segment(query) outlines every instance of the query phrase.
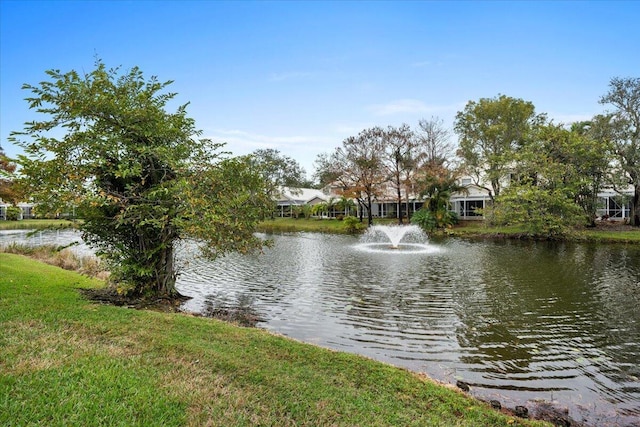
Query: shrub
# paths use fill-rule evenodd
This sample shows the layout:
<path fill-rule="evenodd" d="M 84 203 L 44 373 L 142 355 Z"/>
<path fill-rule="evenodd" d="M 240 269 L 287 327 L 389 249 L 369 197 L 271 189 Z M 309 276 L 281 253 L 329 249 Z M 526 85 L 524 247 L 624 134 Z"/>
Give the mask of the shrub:
<path fill-rule="evenodd" d="M 434 230 L 437 226 L 437 222 L 435 217 L 432 212 L 426 209 L 421 209 L 416 211 L 411 218 L 411 223 L 419 226 L 424 230 L 429 232 Z"/>
<path fill-rule="evenodd" d="M 435 213 L 427 209 L 421 209 L 416 211 L 411 218 L 411 223 L 420 226 L 424 231 L 430 232 L 438 228 L 445 228 L 455 224 L 458 222 L 458 217 L 456 213 L 448 210 L 437 210 Z"/>
<path fill-rule="evenodd" d="M 357 218 L 352 216 L 347 216 L 343 218 L 344 230 L 350 234 L 356 234 L 362 232 L 366 226 Z"/>
<path fill-rule="evenodd" d="M 16 221 L 20 219 L 21 213 L 21 209 L 18 207 L 14 206 L 10 206 L 6 208 L 6 219 L 9 220 Z"/>

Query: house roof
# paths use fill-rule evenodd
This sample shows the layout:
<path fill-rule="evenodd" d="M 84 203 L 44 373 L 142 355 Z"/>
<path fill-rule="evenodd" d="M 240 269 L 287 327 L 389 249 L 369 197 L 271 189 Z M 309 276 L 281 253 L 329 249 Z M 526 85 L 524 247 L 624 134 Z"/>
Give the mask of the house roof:
<path fill-rule="evenodd" d="M 310 201 L 315 199 L 319 199 L 323 201 L 327 201 L 327 196 L 321 190 L 308 188 L 300 188 L 282 187 L 277 197 L 277 202 L 282 205 L 295 204 L 305 204 Z"/>

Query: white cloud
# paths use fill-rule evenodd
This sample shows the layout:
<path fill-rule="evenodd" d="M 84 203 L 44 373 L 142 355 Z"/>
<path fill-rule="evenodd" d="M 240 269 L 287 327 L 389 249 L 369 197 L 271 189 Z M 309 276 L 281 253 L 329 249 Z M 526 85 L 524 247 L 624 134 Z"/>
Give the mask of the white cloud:
<path fill-rule="evenodd" d="M 571 114 L 563 113 L 548 113 L 547 116 L 551 119 L 557 124 L 563 123 L 564 124 L 569 124 L 574 122 L 585 121 L 591 120 L 596 113 L 575 113 Z"/>
<path fill-rule="evenodd" d="M 458 105 L 439 106 L 437 105 L 428 105 L 419 100 L 413 99 L 400 99 L 384 104 L 374 104 L 367 107 L 367 109 L 377 116 L 385 116 L 399 114 L 432 114 L 447 111 L 458 108 Z"/>
<path fill-rule="evenodd" d="M 323 137 L 296 135 L 290 136 L 275 136 L 265 135 L 234 129 L 216 129 L 207 136 L 217 142 L 218 141 L 231 143 L 232 142 L 241 144 L 247 147 L 264 148 L 281 148 L 294 145 L 295 146 L 303 144 L 318 142 L 322 142 L 327 139 Z"/>
<path fill-rule="evenodd" d="M 237 129 L 216 129 L 205 132 L 206 137 L 217 143 L 227 143 L 221 150 L 230 152 L 234 155 L 243 155 L 248 154 L 258 149 L 275 149 L 299 162 L 302 167 L 308 172 L 313 171 L 313 163 L 319 153 L 331 151 L 335 147 L 339 145 L 341 141 L 333 137 L 325 135 L 269 135 L 254 133 Z"/>
<path fill-rule="evenodd" d="M 360 123 L 351 123 L 343 124 L 345 123 L 335 125 L 332 129 L 335 132 L 340 135 L 344 135 L 345 137 L 351 135 L 355 135 L 365 129 L 375 126 L 375 124 L 370 122 L 364 122 Z M 341 141 L 337 141 L 340 143 Z"/>

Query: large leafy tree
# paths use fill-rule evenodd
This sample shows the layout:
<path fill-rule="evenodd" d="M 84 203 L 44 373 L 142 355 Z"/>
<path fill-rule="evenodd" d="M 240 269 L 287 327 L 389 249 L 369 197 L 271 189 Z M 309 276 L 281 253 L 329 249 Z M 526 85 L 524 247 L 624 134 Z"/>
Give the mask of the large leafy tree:
<path fill-rule="evenodd" d="M 597 205 L 597 195 L 601 187 L 606 173 L 607 161 L 607 150 L 595 140 L 588 136 L 588 123 L 575 124 L 570 130 L 563 126 L 550 123 L 539 127 L 531 141 L 520 149 L 515 159 L 511 183 L 496 199 L 489 216 L 496 222 L 515 224 L 522 224 L 531 236 L 550 238 L 559 237 L 570 232 L 575 224 L 593 224 Z"/>
<path fill-rule="evenodd" d="M 259 149 L 251 153 L 250 157 L 253 167 L 257 169 L 266 181 L 275 192 L 282 187 L 303 187 L 307 184 L 306 173 L 296 160 L 281 153 L 276 149 Z"/>
<path fill-rule="evenodd" d="M 9 159 L 5 154 L 1 146 L 0 148 L 0 200 L 9 202 L 13 204 L 17 203 L 20 196 L 20 193 L 12 179 L 12 177 L 16 169 L 16 164 Z"/>
<path fill-rule="evenodd" d="M 537 115 L 533 103 L 524 100 L 503 95 L 493 98 L 483 98 L 478 101 L 469 101 L 463 111 L 457 113 L 454 127 L 459 136 L 459 148 L 458 153 L 462 160 L 465 172 L 474 180 L 474 184 L 486 190 L 492 200 L 499 195 L 505 183 L 505 179 L 512 170 L 515 154 L 530 138 L 533 129 L 544 120 L 544 115 Z"/>
<path fill-rule="evenodd" d="M 453 145 L 450 138 L 450 132 L 444 125 L 444 121 L 436 116 L 429 119 L 423 119 L 419 120 L 418 127 L 416 134 L 416 143 L 419 149 L 421 163 L 424 168 L 436 170 L 443 167 L 449 167 L 454 153 Z"/>
<path fill-rule="evenodd" d="M 257 149 L 248 156 L 249 161 L 253 170 L 261 175 L 266 184 L 266 194 L 273 202 L 271 217 L 273 218 L 275 214 L 275 200 L 283 189 L 283 187 L 289 187 L 291 192 L 295 194 L 299 191 L 298 188 L 305 187 L 307 183 L 305 170 L 301 167 L 297 161 L 292 158 L 281 153 L 276 149 Z"/>
<path fill-rule="evenodd" d="M 340 186 L 343 196 L 356 199 L 359 206 L 360 220 L 363 221 L 363 212 L 367 212 L 368 224 L 373 225 L 373 217 L 372 206 L 374 201 L 382 192 L 382 185 L 387 182 L 388 177 L 383 164 L 383 154 L 385 146 L 385 131 L 379 126 L 362 130 L 357 136 L 350 136 L 343 141 L 342 146 L 337 148 L 330 154 L 323 154 L 318 156 L 315 163 L 316 175 L 322 184 L 331 184 Z"/>
<path fill-rule="evenodd" d="M 414 135 L 410 128 L 406 123 L 398 127 L 389 126 L 386 130 L 378 129 L 382 134 L 382 144 L 384 149 L 381 154 L 382 163 L 387 173 L 388 179 L 395 193 L 396 197 L 398 221 L 399 225 L 403 223 L 402 203 L 404 198 L 408 210 L 409 200 L 409 192 L 407 188 L 407 179 L 412 176 L 415 171 L 417 154 L 416 153 L 416 145 Z M 408 218 L 408 211 L 406 215 Z"/>
<path fill-rule="evenodd" d="M 589 226 L 595 226 L 595 219 L 597 218 L 598 194 L 606 183 L 609 172 L 611 160 L 611 143 L 607 140 L 598 138 L 597 133 L 592 121 L 573 122 L 569 131 L 564 129 L 560 130 L 566 136 L 562 139 L 565 143 L 564 147 L 565 151 L 561 151 L 560 161 L 565 161 L 572 165 L 575 176 L 574 186 L 576 202 L 582 209 Z"/>
<path fill-rule="evenodd" d="M 26 101 L 44 118 L 26 123 L 23 131 L 12 133 L 11 139 L 26 151 L 19 159 L 22 175 L 40 209 L 52 212 L 75 206 L 84 219 L 81 225 L 84 239 L 109 261 L 113 279 L 124 292 L 177 297 L 175 283 L 178 272 L 175 250 L 181 239 L 193 239 L 202 244 L 204 254 L 213 257 L 232 251 L 247 251 L 261 247 L 263 243 L 253 235 L 255 222 L 266 214 L 270 206 L 262 177 L 251 169 L 247 158 L 225 158 L 219 151 L 221 145 L 199 138 L 200 133 L 186 113 L 186 105 L 179 106 L 175 112 L 167 112 L 167 105 L 176 95 L 165 90 L 171 82 L 161 82 L 155 77 L 146 79 L 137 67 L 125 72 L 118 69 L 109 69 L 99 60 L 91 73 L 47 71 L 48 79 L 36 85 L 23 85 L 31 94 Z"/>
<path fill-rule="evenodd" d="M 610 104 L 616 109 L 609 114 L 598 119 L 601 126 L 601 134 L 613 143 L 613 149 L 618 161 L 618 166 L 627 185 L 631 185 L 633 189 L 633 195 L 631 201 L 630 224 L 640 227 L 640 78 L 621 78 L 617 77 L 610 80 L 609 92 L 600 99 L 601 104 Z"/>
<path fill-rule="evenodd" d="M 373 226 L 373 213 L 372 208 L 374 200 L 382 193 L 381 185 L 387 181 L 387 177 L 383 170 L 382 155 L 384 148 L 384 132 L 379 128 L 375 127 L 363 130 L 356 136 L 349 137 L 343 141 L 343 145 L 336 150 L 337 165 L 341 165 L 345 182 L 349 185 L 346 194 L 356 198 L 361 207 L 366 209 L 368 224 Z"/>

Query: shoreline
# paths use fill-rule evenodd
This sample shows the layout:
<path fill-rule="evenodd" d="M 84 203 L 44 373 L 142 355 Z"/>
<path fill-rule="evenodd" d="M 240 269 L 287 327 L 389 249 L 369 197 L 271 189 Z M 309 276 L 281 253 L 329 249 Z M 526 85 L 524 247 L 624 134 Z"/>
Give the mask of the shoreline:
<path fill-rule="evenodd" d="M 0 284 L 4 290 L 2 322 L 9 342 L 0 348 L 4 390 L 13 398 L 1 401 L 0 422 L 28 423 L 47 418 L 54 423 L 83 423 L 98 416 L 119 417 L 134 424 L 143 413 L 147 423 L 171 425 L 200 425 L 208 420 L 213 425 L 281 424 L 310 425 L 387 425 L 540 426 L 548 424 L 503 414 L 479 400 L 410 371 L 360 356 L 331 350 L 279 336 L 257 328 L 244 328 L 225 322 L 183 314 L 127 309 L 107 304 L 94 304 L 81 297 L 78 289 L 101 287 L 101 282 L 20 256 L 1 253 Z M 106 390 L 114 384 L 100 378 L 116 378 L 125 388 L 114 394 Z M 86 397 L 87 388 L 92 389 L 100 405 L 90 404 Z M 144 402 L 141 406 L 128 391 L 130 386 Z M 71 379 L 72 373 L 80 373 L 85 380 Z M 41 389 L 57 390 L 42 397 Z M 211 405 L 224 411 L 210 410 Z"/>

